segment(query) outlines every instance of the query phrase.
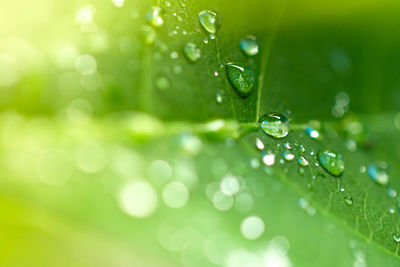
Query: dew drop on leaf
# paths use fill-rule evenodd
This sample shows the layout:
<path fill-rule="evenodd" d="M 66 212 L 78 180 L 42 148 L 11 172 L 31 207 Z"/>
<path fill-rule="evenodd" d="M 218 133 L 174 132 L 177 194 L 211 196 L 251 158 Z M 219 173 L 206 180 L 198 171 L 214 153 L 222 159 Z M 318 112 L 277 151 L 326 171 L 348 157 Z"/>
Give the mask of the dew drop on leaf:
<path fill-rule="evenodd" d="M 334 176 L 339 176 L 343 173 L 344 169 L 344 160 L 341 154 L 330 150 L 324 150 L 326 151 L 322 151 L 319 155 L 319 161 L 322 167 L 329 173 Z"/>
<path fill-rule="evenodd" d="M 215 35 L 221 26 L 221 18 L 218 12 L 210 10 L 205 10 L 200 12 L 198 17 L 199 19 L 200 24 L 206 32 L 213 36 Z"/>
<path fill-rule="evenodd" d="M 393 237 L 393 241 L 397 242 L 395 243 L 400 243 L 400 234 L 399 233 L 395 233 L 395 235 L 394 233 L 392 239 Z"/>
<path fill-rule="evenodd" d="M 370 164 L 367 168 L 367 172 L 370 178 L 377 184 L 382 185 L 386 185 L 389 183 L 389 179 L 388 175 L 386 171 L 387 167 L 386 164 L 378 163 L 372 163 L 374 164 Z"/>
<path fill-rule="evenodd" d="M 265 147 L 264 143 L 258 138 L 256 138 L 256 148 L 259 150 L 263 150 Z"/>
<path fill-rule="evenodd" d="M 253 56 L 257 55 L 259 51 L 259 46 L 256 37 L 251 35 L 246 35 L 248 36 L 243 37 L 240 42 L 240 47 L 243 52 L 248 56 Z"/>
<path fill-rule="evenodd" d="M 255 78 L 253 72 L 249 67 L 240 65 L 235 63 L 227 63 L 226 66 L 226 71 L 229 81 L 239 95 L 244 98 L 248 97 L 251 93 L 255 82 Z"/>
<path fill-rule="evenodd" d="M 283 151 L 282 153 L 282 157 L 285 158 L 283 159 L 289 162 L 293 160 L 295 156 L 294 154 L 289 151 Z"/>
<path fill-rule="evenodd" d="M 344 202 L 348 205 L 351 206 L 353 204 L 353 200 L 351 196 L 348 196 L 344 198 Z"/>
<path fill-rule="evenodd" d="M 185 44 L 184 49 L 184 53 L 188 60 L 192 62 L 195 62 L 200 59 L 201 55 L 201 51 L 197 46 L 196 44 L 189 42 Z"/>
<path fill-rule="evenodd" d="M 288 119 L 286 115 L 282 113 L 273 112 L 263 116 L 262 120 L 261 129 L 268 135 L 277 138 L 282 138 L 288 135 L 289 131 L 289 123 Z"/>
<path fill-rule="evenodd" d="M 152 6 L 148 11 L 146 15 L 146 18 L 149 23 L 153 26 L 156 27 L 160 27 L 164 24 L 164 20 L 161 14 L 162 13 L 162 9 L 160 7 L 156 6 Z"/>
<path fill-rule="evenodd" d="M 307 126 L 305 130 L 305 131 L 310 138 L 314 139 L 318 139 L 320 137 L 320 133 L 315 129 L 309 126 Z"/>
<path fill-rule="evenodd" d="M 387 191 L 387 193 L 388 197 L 393 198 L 397 197 L 397 191 L 395 189 L 391 188 L 390 187 Z"/>
<path fill-rule="evenodd" d="M 303 156 L 299 156 L 298 159 L 298 161 L 299 165 L 300 165 L 304 167 L 308 166 L 309 164 L 308 160 Z"/>
<path fill-rule="evenodd" d="M 222 104 L 223 102 L 223 97 L 221 93 L 219 92 L 217 92 L 216 95 L 216 101 L 218 104 Z"/>
<path fill-rule="evenodd" d="M 270 166 L 274 165 L 275 161 L 275 154 L 271 151 L 267 151 L 269 152 L 263 152 L 262 159 L 263 163 L 268 166 Z"/>

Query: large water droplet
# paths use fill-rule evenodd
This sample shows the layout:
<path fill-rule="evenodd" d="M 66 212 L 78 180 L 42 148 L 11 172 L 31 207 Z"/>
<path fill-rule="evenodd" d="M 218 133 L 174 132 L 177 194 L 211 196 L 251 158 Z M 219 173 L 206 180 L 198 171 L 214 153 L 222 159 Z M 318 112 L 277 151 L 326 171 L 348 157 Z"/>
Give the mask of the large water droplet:
<path fill-rule="evenodd" d="M 246 35 L 248 36 L 243 37 L 240 42 L 240 47 L 243 52 L 248 56 L 254 56 L 258 54 L 259 50 L 259 48 L 258 43 L 256 37 L 251 35 Z"/>
<path fill-rule="evenodd" d="M 199 13 L 199 21 L 204 30 L 213 36 L 215 34 L 216 34 L 221 25 L 221 18 L 218 12 L 210 10 L 204 10 Z"/>
<path fill-rule="evenodd" d="M 246 98 L 247 97 L 251 94 L 254 84 L 255 80 L 253 72 L 250 68 L 246 66 L 242 66 L 238 64 L 232 63 L 227 63 L 226 66 L 226 72 L 229 80 L 231 84 L 235 89 L 238 94 L 242 97 Z"/>
<path fill-rule="evenodd" d="M 160 7 L 156 6 L 152 6 L 148 11 L 146 15 L 146 18 L 149 23 L 153 26 L 155 27 L 159 27 L 163 25 L 164 23 L 164 21 L 161 14 L 162 13 L 162 9 Z"/>
<path fill-rule="evenodd" d="M 339 176 L 343 173 L 344 169 L 344 160 L 341 154 L 330 150 L 325 150 L 319 154 L 319 161 L 322 167 L 329 173 L 335 176 Z"/>
<path fill-rule="evenodd" d="M 370 165 L 369 165 L 367 169 L 367 172 L 371 179 L 376 183 L 380 185 L 387 185 L 389 182 L 389 178 L 386 172 L 387 168 L 387 165 L 385 164 L 380 163 L 375 163 Z"/>
<path fill-rule="evenodd" d="M 262 121 L 261 128 L 266 134 L 276 138 L 282 138 L 288 135 L 289 129 L 289 122 L 287 116 L 281 113 L 278 113 L 274 112 L 263 116 Z"/>
<path fill-rule="evenodd" d="M 187 59 L 191 61 L 192 62 L 196 62 L 199 58 L 200 60 L 201 55 L 201 51 L 196 45 L 196 44 L 188 42 L 188 43 L 185 44 L 184 49 L 185 57 L 186 55 Z"/>

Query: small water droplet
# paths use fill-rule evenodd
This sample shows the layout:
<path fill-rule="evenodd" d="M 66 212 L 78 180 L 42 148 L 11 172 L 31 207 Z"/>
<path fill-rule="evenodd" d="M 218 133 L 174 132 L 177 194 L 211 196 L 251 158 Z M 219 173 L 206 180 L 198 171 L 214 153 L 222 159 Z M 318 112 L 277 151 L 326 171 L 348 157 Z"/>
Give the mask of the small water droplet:
<path fill-rule="evenodd" d="M 214 73 L 215 78 L 216 77 L 220 76 L 219 75 L 219 74 L 216 70 Z"/>
<path fill-rule="evenodd" d="M 200 23 L 204 30 L 210 34 L 216 34 L 219 29 L 221 25 L 221 18 L 218 12 L 210 10 L 204 10 L 199 13 L 198 18 Z"/>
<path fill-rule="evenodd" d="M 243 37 L 240 42 L 240 47 L 243 52 L 248 56 L 254 56 L 258 54 L 259 50 L 259 48 L 258 43 L 256 37 L 251 35 L 246 35 L 248 36 Z"/>
<path fill-rule="evenodd" d="M 260 163 L 258 159 L 256 158 L 251 158 L 250 161 L 250 166 L 254 169 L 258 169 L 260 165 Z"/>
<path fill-rule="evenodd" d="M 390 214 L 394 214 L 395 212 L 395 208 L 394 207 L 390 207 L 389 206 L 388 211 Z"/>
<path fill-rule="evenodd" d="M 304 175 L 305 173 L 305 169 L 301 167 L 298 169 L 298 171 L 300 175 Z"/>
<path fill-rule="evenodd" d="M 161 27 L 164 23 L 164 21 L 162 15 L 162 10 L 160 7 L 156 6 L 152 6 L 148 11 L 146 15 L 146 18 L 147 20 L 152 26 L 157 27 Z"/>
<path fill-rule="evenodd" d="M 262 120 L 261 128 L 266 134 L 276 138 L 282 138 L 288 135 L 289 129 L 289 123 L 288 119 L 285 114 L 273 112 L 263 116 Z"/>
<path fill-rule="evenodd" d="M 389 182 L 389 178 L 387 172 L 387 165 L 385 164 L 373 163 L 367 167 L 367 172 L 370 177 L 376 184 L 383 185 L 387 185 Z"/>
<path fill-rule="evenodd" d="M 177 59 L 179 56 L 178 52 L 174 51 L 172 53 L 171 51 L 170 58 L 173 59 Z"/>
<path fill-rule="evenodd" d="M 226 70 L 227 76 L 231 84 L 239 95 L 244 98 L 248 97 L 251 93 L 255 82 L 255 78 L 253 72 L 249 67 L 240 65 L 235 63 L 227 63 L 226 66 Z"/>
<path fill-rule="evenodd" d="M 184 51 L 185 55 L 189 61 L 194 62 L 195 62 L 200 59 L 201 55 L 201 51 L 200 48 L 198 48 L 196 44 L 188 42 L 189 43 L 186 43 L 184 47 Z"/>
<path fill-rule="evenodd" d="M 303 156 L 299 156 L 298 159 L 298 161 L 299 165 L 300 165 L 304 167 L 308 166 L 309 164 L 308 160 Z"/>
<path fill-rule="evenodd" d="M 272 151 L 267 151 L 269 152 L 263 152 L 262 160 L 265 165 L 270 166 L 274 165 L 275 161 L 275 153 L 274 155 Z"/>
<path fill-rule="evenodd" d="M 366 171 L 366 167 L 365 166 L 361 166 L 360 169 L 360 173 L 365 173 Z"/>
<path fill-rule="evenodd" d="M 340 176 L 343 173 L 344 169 L 344 160 L 341 154 L 330 150 L 325 150 L 319 154 L 319 161 L 321 165 L 326 171 L 332 175 L 336 176 Z"/>
<path fill-rule="evenodd" d="M 168 1 L 164 1 L 164 6 L 168 8 L 171 7 L 171 3 Z"/>
<path fill-rule="evenodd" d="M 282 153 L 282 157 L 285 158 L 283 159 L 289 162 L 293 160 L 295 156 L 294 154 L 289 151 L 283 151 Z"/>
<path fill-rule="evenodd" d="M 340 192 L 344 192 L 346 190 L 342 187 L 340 187 Z"/>
<path fill-rule="evenodd" d="M 216 95 L 216 102 L 219 104 L 223 103 L 223 97 L 221 93 L 219 92 L 217 92 Z"/>
<path fill-rule="evenodd" d="M 283 147 L 286 149 L 290 150 L 292 148 L 290 143 L 289 142 L 285 142 L 284 144 L 283 142 Z"/>
<path fill-rule="evenodd" d="M 256 148 L 259 150 L 263 150 L 265 147 L 264 143 L 258 138 L 256 138 Z"/>
<path fill-rule="evenodd" d="M 299 148 L 299 152 L 301 153 L 305 153 L 306 149 L 305 149 L 304 145 L 300 144 Z"/>
<path fill-rule="evenodd" d="M 309 126 L 307 126 L 305 130 L 305 131 L 310 138 L 315 139 L 319 139 L 320 135 L 320 133 L 315 129 Z"/>
<path fill-rule="evenodd" d="M 387 191 L 387 193 L 388 197 L 393 198 L 397 197 L 397 195 L 398 195 L 396 190 L 392 188 L 389 188 Z"/>
<path fill-rule="evenodd" d="M 348 196 L 344 198 L 345 203 L 350 206 L 353 204 L 353 200 L 351 196 Z"/>
<path fill-rule="evenodd" d="M 393 241 L 397 242 L 395 243 L 400 243 L 400 234 L 399 233 L 395 233 L 395 235 L 394 233 L 392 239 L 393 237 Z"/>

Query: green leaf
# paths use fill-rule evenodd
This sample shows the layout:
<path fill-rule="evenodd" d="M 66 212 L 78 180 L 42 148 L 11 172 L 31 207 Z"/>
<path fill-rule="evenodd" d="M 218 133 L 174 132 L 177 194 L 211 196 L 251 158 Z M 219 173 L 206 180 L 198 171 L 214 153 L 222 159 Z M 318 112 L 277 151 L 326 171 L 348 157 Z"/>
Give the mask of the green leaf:
<path fill-rule="evenodd" d="M 99 28 L 93 32 L 80 32 L 82 26 L 61 23 L 54 25 L 56 32 L 66 32 L 60 37 L 33 38 L 30 42 L 49 52 L 40 45 L 71 41 L 82 54 L 91 54 L 96 58 L 102 86 L 93 91 L 71 67 L 53 69 L 54 61 L 25 75 L 18 84 L 1 92 L 4 97 L 1 105 L 4 112 L 0 118 L 1 218 L 2 248 L 6 255 L 0 261 L 2 265 L 123 266 L 264 266 L 315 266 L 398 266 L 400 244 L 392 236 L 399 232 L 399 199 L 387 196 L 388 189 L 400 190 L 399 143 L 399 115 L 394 113 L 400 106 L 397 96 L 398 38 L 398 3 L 394 1 L 366 1 L 353 5 L 344 0 L 331 3 L 283 1 L 187 1 L 154 3 L 147 1 L 127 1 L 122 8 L 115 8 L 110 1 L 96 3 L 95 23 Z M 272 139 L 260 130 L 259 118 L 267 112 L 291 113 L 290 134 L 282 139 Z M 252 91 L 241 95 L 234 90 L 223 66 L 230 61 L 250 67 L 256 78 Z M 318 153 L 327 149 L 337 151 L 344 157 L 345 167 L 342 175 L 333 176 L 320 166 Z M 223 19 L 214 41 L 201 27 L 198 20 L 199 11 L 215 8 Z M 153 45 L 150 38 L 143 40 L 143 34 L 153 33 L 144 16 L 152 4 L 162 5 L 164 25 L 155 29 L 156 39 Z M 377 185 L 363 169 L 381 160 L 389 165 L 389 186 Z M 251 235 L 240 227 L 248 216 L 259 216 L 266 228 L 255 241 L 244 237 Z M 249 58 L 239 48 L 241 38 L 250 34 L 256 36 L 260 46 L 259 54 Z M 343 90 L 350 99 L 339 119 L 332 118 L 332 108 Z M 201 58 L 189 61 L 184 55 L 184 47 L 189 41 L 201 49 Z M 64 14 L 73 22 L 76 10 L 69 10 L 59 4 L 52 16 Z M 285 142 L 290 142 L 295 159 L 287 163 L 282 157 Z M 307 125 L 318 128 L 321 137 L 313 140 L 304 132 Z M 233 196 L 222 193 L 221 182 L 226 177 L 233 179 L 226 190 L 234 190 Z M 310 165 L 301 167 L 296 161 L 298 156 L 304 156 Z M 274 162 L 262 163 L 263 154 L 274 155 Z M 132 194 L 133 183 L 138 181 L 146 185 Z M 258 139 L 266 146 L 262 152 L 255 147 Z M 30 33 L 16 31 L 20 37 L 28 38 Z M 216 101 L 216 93 L 222 94 L 222 103 Z M 11 44 L 3 48 L 10 53 Z M 148 212 L 148 218 L 137 218 Z M 254 225 L 246 230 L 257 231 Z M 39 113 L 47 116 L 30 116 Z"/>

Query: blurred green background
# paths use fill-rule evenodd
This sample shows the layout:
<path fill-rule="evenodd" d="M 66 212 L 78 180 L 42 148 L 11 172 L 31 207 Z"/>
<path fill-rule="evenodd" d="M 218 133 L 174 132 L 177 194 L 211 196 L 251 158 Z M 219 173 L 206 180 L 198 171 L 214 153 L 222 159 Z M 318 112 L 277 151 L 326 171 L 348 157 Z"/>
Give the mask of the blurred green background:
<path fill-rule="evenodd" d="M 312 196 L 304 196 L 296 187 L 281 181 L 278 174 L 266 174 L 261 168 L 254 170 L 248 164 L 252 158 L 246 149 L 249 139 L 230 145 L 229 141 L 215 141 L 196 134 L 213 127 L 203 123 L 217 119 L 231 119 L 243 122 L 251 122 L 256 114 L 256 93 L 245 100 L 230 91 L 220 65 L 229 61 L 245 62 L 253 68 L 261 91 L 261 113 L 272 111 L 290 111 L 298 124 L 314 119 L 324 122 L 339 122 L 346 116 L 374 118 L 371 127 L 382 133 L 388 124 L 387 140 L 374 155 L 399 161 L 400 145 L 396 140 L 400 126 L 400 2 L 395 0 L 335 1 L 181 0 L 159 1 L 135 0 L 60 1 L 48 0 L 0 0 L 0 200 L 1 266 L 222 266 L 398 266 L 399 245 L 390 241 L 382 247 L 365 238 L 365 233 L 346 224 L 342 218 L 352 216 L 341 206 L 335 214 L 323 213 L 324 202 L 308 203 Z M 198 24 L 197 14 L 203 9 L 217 9 L 224 21 L 215 41 L 209 40 Z M 218 181 L 231 174 L 240 178 L 241 196 L 216 199 Z M 239 226 L 248 216 L 259 216 L 266 225 L 262 236 L 255 241 L 244 238 Z M 253 59 L 248 59 L 239 49 L 240 38 L 248 34 L 257 36 L 262 52 Z M 181 50 L 187 41 L 197 43 L 203 53 L 200 61 L 194 64 L 188 63 Z M 146 19 L 146 13 L 153 4 L 163 8 L 164 25 L 153 30 Z M 350 99 L 342 113 L 334 110 L 340 92 Z M 390 231 L 399 231 L 399 217 L 389 219 Z M 222 105 L 214 100 L 218 89 L 226 94 Z M 155 33 L 155 42 L 150 44 L 143 39 Z M 160 88 L 160 78 L 166 79 L 168 88 Z M 171 52 L 179 52 L 178 59 L 171 58 Z M 326 183 L 327 192 L 337 185 Z M 387 119 L 387 123 L 375 117 L 379 115 Z M 173 207 L 175 202 L 183 203 L 182 207 Z M 269 138 L 266 142 L 272 147 L 274 143 Z"/>

